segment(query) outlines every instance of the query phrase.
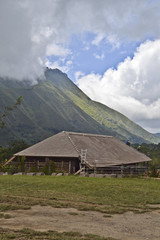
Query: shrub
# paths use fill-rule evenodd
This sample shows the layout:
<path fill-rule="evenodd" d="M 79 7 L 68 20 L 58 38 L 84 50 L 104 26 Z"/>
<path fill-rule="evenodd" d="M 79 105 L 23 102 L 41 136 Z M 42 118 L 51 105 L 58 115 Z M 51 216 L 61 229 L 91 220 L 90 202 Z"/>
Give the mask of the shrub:
<path fill-rule="evenodd" d="M 50 166 L 44 165 L 42 169 L 42 171 L 45 175 L 49 175 L 50 174 L 49 167 Z"/>
<path fill-rule="evenodd" d="M 159 175 L 158 171 L 155 165 L 151 165 L 150 172 L 149 176 L 152 177 L 158 177 Z"/>
<path fill-rule="evenodd" d="M 50 174 L 53 174 L 51 173 L 56 172 L 56 166 L 55 162 L 51 161 L 50 164 Z"/>

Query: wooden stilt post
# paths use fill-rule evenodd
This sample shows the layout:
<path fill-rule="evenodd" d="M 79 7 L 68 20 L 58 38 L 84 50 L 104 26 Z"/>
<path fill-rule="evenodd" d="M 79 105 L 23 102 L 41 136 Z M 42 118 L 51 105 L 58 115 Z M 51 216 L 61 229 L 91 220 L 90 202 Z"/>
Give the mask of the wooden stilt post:
<path fill-rule="evenodd" d="M 122 164 L 121 166 L 121 176 L 123 176 L 124 170 L 124 166 Z"/>
<path fill-rule="evenodd" d="M 63 171 L 64 169 L 63 170 L 64 165 L 64 161 L 62 160 L 61 170 Z"/>
<path fill-rule="evenodd" d="M 69 161 L 69 173 L 71 173 L 71 161 Z"/>

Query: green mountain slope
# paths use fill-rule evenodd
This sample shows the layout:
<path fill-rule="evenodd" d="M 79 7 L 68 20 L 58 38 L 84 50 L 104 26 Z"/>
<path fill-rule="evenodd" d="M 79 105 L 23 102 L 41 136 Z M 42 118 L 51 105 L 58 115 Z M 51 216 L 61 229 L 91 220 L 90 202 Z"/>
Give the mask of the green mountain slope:
<path fill-rule="evenodd" d="M 23 96 L 23 103 L 6 117 L 6 128 L 0 130 L 0 144 L 3 145 L 15 139 L 22 139 L 30 143 L 34 143 L 63 130 L 70 131 L 85 132 L 92 133 L 113 135 L 122 140 L 128 139 L 132 142 L 152 142 L 156 143 L 160 141 L 160 138 L 149 133 L 123 115 L 104 105 L 93 101 L 89 98 L 63 73 L 57 69 L 53 70 L 47 69 L 45 73 L 46 80 L 40 82 L 34 86 L 29 86 L 25 83 L 18 82 L 0 79 L 0 112 L 3 112 L 5 106 L 11 106 L 19 96 Z"/>

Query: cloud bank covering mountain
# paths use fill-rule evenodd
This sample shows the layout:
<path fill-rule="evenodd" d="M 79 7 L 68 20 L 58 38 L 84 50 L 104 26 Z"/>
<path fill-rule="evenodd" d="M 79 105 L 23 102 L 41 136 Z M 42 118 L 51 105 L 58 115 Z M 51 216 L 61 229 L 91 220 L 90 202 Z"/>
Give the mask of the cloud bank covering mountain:
<path fill-rule="evenodd" d="M 57 67 L 66 72 L 70 78 L 76 81 L 79 87 L 89 95 L 92 99 L 100 101 L 126 115 L 152 132 L 160 132 L 160 102 L 158 93 L 160 92 L 159 76 L 160 50 L 160 2 L 157 0 L 125 0 L 119 1 L 103 0 L 99 1 L 95 0 L 40 0 L 36 1 L 28 0 L 0 0 L 0 30 L 1 34 L 0 41 L 0 76 L 3 77 L 15 78 L 21 80 L 28 80 L 35 84 L 38 78 L 42 78 L 45 66 Z"/>

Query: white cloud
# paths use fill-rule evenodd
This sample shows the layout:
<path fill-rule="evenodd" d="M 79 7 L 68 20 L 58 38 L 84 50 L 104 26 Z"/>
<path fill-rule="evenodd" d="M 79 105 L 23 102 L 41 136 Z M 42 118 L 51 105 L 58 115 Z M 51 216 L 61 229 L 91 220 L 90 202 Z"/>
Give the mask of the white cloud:
<path fill-rule="evenodd" d="M 122 62 L 118 65 L 117 69 L 109 69 L 105 72 L 103 76 L 94 74 L 93 73 L 86 76 L 80 77 L 77 81 L 78 85 L 88 96 L 97 101 L 99 101 L 109 106 L 110 107 L 119 111 L 138 123 L 143 122 L 144 126 L 149 129 L 154 121 L 158 119 L 160 120 L 160 66 L 160 40 L 153 41 L 147 41 L 139 46 L 132 59 L 129 57 Z M 154 126 L 152 126 L 152 130 L 154 131 Z"/>
<path fill-rule="evenodd" d="M 112 48 L 115 49 L 120 47 L 120 43 L 117 36 L 113 34 L 110 34 L 107 38 L 108 42 L 112 45 Z"/>
<path fill-rule="evenodd" d="M 40 0 L 36 1 L 30 0 L 23 0 L 23 2 L 19 0 L 0 0 L 0 31 L 1 35 L 0 40 L 0 61 L 1 65 L 0 72 L 0 76 L 7 76 L 20 79 L 26 78 L 30 78 L 34 79 L 43 73 L 42 66 L 38 63 L 41 62 L 44 66 L 46 57 L 46 48 L 52 44 L 58 44 L 58 46 L 67 42 L 72 34 L 77 34 L 85 32 L 90 32 L 97 35 L 93 44 L 99 44 L 105 35 L 106 39 L 109 36 L 118 36 L 119 42 L 125 39 L 130 40 L 142 40 L 149 35 L 156 37 L 159 37 L 160 33 L 160 23 L 159 19 L 160 15 L 160 6 L 159 1 L 154 1 L 149 4 L 147 0 L 136 0 L 132 1 L 128 0 L 119 1 L 103 0 L 99 1 L 95 0 L 83 0 L 79 1 L 71 0 L 60 0 L 56 1 L 50 0 Z M 109 37 L 110 41 L 115 44 L 119 44 L 115 40 Z M 56 49 L 49 50 L 57 55 Z M 60 54 L 66 54 L 64 50 Z"/>
<path fill-rule="evenodd" d="M 101 33 L 97 33 L 95 36 L 95 37 L 91 43 L 93 45 L 100 46 L 101 42 L 104 41 L 110 44 L 112 48 L 112 50 L 113 50 L 120 47 L 120 42 L 118 38 L 115 34 L 109 32 L 108 34 Z"/>
<path fill-rule="evenodd" d="M 45 64 L 45 66 L 52 69 L 56 69 L 56 68 L 62 71 L 63 72 L 67 73 L 68 71 L 69 73 L 69 69 L 70 70 L 72 65 L 72 61 L 70 60 L 69 60 L 63 64 L 61 63 L 64 61 L 59 62 L 61 61 L 58 61 L 50 62 L 48 59 Z"/>
<path fill-rule="evenodd" d="M 84 73 L 80 71 L 78 71 L 75 73 L 75 77 L 76 81 L 80 78 L 84 76 Z"/>
<path fill-rule="evenodd" d="M 94 53 L 93 55 L 96 59 L 103 60 L 105 56 L 103 52 L 101 55 Z"/>
<path fill-rule="evenodd" d="M 96 35 L 92 42 L 90 42 L 94 45 L 98 46 L 100 43 L 105 37 L 105 35 L 101 33 L 100 33 L 96 34 Z"/>
<path fill-rule="evenodd" d="M 47 50 L 46 52 L 47 56 L 51 56 L 52 55 L 61 57 L 65 57 L 69 55 L 70 53 L 71 55 L 71 50 L 68 49 L 63 47 L 63 46 L 58 45 L 53 43 L 53 44 L 47 46 Z"/>

